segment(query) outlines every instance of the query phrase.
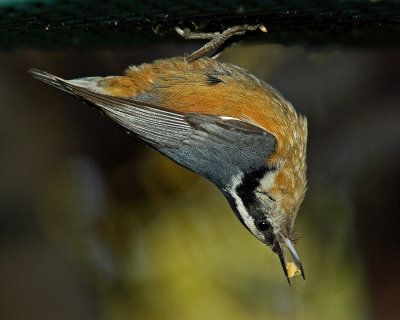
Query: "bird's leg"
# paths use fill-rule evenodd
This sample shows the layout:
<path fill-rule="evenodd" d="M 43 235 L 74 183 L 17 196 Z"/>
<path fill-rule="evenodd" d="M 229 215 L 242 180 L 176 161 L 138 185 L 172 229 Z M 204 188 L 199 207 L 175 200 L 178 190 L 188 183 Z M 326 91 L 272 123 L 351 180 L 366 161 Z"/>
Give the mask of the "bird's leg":
<path fill-rule="evenodd" d="M 189 28 L 182 29 L 178 27 L 175 27 L 175 31 L 180 35 L 186 39 L 209 39 L 210 41 L 203 46 L 186 57 L 187 62 L 192 62 L 199 58 L 203 56 L 210 51 L 219 47 L 223 45 L 225 41 L 226 41 L 233 36 L 239 35 L 243 35 L 247 31 L 254 31 L 258 29 L 264 32 L 268 32 L 266 28 L 262 23 L 257 25 L 246 25 L 234 26 L 225 30 L 221 34 L 220 32 L 208 33 L 199 33 L 191 31 Z"/>

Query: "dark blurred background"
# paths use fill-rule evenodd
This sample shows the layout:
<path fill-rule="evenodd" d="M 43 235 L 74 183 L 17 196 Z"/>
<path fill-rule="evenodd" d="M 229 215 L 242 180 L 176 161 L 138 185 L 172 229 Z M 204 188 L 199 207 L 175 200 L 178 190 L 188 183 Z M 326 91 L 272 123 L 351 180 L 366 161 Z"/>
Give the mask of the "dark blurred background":
<path fill-rule="evenodd" d="M 94 110 L 68 95 L 31 78 L 27 73 L 28 68 L 35 67 L 68 79 L 86 76 L 120 74 L 129 65 L 190 52 L 197 44 L 190 43 L 190 47 L 172 44 L 136 46 L 127 51 L 60 51 L 18 50 L 0 52 L 0 236 L 0 319 L 343 319 L 395 319 L 400 317 L 398 306 L 400 295 L 399 215 L 400 149 L 400 50 L 392 48 L 307 47 L 253 44 L 235 45 L 227 49 L 219 59 L 246 68 L 281 91 L 309 121 L 308 163 L 309 189 L 296 223 L 300 239 L 297 248 L 304 264 L 307 280 L 293 279 L 292 289 L 287 284 L 276 256 L 246 231 L 233 214 L 224 197 L 212 184 L 156 153 Z"/>

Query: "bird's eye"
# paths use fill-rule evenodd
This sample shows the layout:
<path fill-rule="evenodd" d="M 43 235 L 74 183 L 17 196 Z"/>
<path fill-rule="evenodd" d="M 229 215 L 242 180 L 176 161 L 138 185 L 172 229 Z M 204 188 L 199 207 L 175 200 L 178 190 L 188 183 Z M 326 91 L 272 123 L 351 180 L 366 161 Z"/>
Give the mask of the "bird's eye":
<path fill-rule="evenodd" d="M 265 231 L 269 230 L 270 226 L 269 223 L 268 223 L 265 221 L 261 221 L 256 224 L 258 230 L 261 231 L 265 232 Z"/>

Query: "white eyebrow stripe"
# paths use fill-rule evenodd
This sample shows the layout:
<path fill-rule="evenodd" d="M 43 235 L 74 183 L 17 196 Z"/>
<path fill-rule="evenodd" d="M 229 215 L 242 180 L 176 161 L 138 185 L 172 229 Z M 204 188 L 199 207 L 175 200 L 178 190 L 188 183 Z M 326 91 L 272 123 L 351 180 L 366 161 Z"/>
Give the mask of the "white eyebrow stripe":
<path fill-rule="evenodd" d="M 235 202 L 237 210 L 242 219 L 244 223 L 253 235 L 257 237 L 262 243 L 265 239 L 264 235 L 260 232 L 258 230 L 255 225 L 253 217 L 249 213 L 246 208 L 242 200 L 239 196 L 236 191 L 237 187 L 243 182 L 244 173 L 240 172 L 237 176 L 233 176 L 230 184 L 226 191 L 231 195 Z"/>

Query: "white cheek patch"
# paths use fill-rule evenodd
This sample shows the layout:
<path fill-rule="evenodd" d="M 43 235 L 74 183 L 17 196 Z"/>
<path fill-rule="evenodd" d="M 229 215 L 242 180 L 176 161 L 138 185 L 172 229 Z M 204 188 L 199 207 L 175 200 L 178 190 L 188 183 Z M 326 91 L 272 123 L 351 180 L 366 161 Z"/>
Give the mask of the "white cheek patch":
<path fill-rule="evenodd" d="M 275 177 L 278 171 L 272 171 L 267 174 L 260 180 L 259 185 L 256 190 L 258 192 L 262 193 L 266 193 L 274 186 L 275 182 Z"/>
<path fill-rule="evenodd" d="M 235 202 L 237 210 L 242 219 L 244 223 L 253 235 L 257 237 L 260 241 L 264 242 L 265 238 L 263 234 L 259 232 L 254 223 L 254 219 L 249 213 L 243 203 L 242 199 L 238 195 L 236 191 L 237 187 L 241 184 L 243 180 L 244 175 L 242 172 L 237 175 L 233 177 L 230 184 L 226 190 L 233 198 Z"/>
<path fill-rule="evenodd" d="M 275 169 L 269 172 L 260 179 L 259 184 L 259 185 L 256 190 L 258 192 L 267 194 L 271 188 L 275 185 L 275 178 L 278 173 L 285 163 L 284 161 L 279 161 L 277 164 Z"/>
<path fill-rule="evenodd" d="M 275 231 L 279 231 L 279 227 L 282 223 L 284 216 L 279 209 L 280 203 L 283 200 L 280 198 L 276 198 L 275 194 L 273 199 L 269 193 L 270 189 L 275 185 L 275 178 L 280 169 L 270 172 L 261 179 L 260 183 L 255 192 L 257 198 L 260 203 L 265 209 L 269 214 L 268 220 L 271 225 Z"/>

